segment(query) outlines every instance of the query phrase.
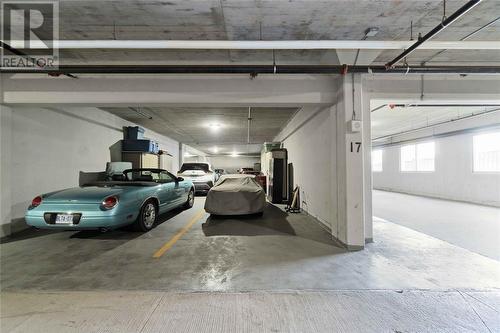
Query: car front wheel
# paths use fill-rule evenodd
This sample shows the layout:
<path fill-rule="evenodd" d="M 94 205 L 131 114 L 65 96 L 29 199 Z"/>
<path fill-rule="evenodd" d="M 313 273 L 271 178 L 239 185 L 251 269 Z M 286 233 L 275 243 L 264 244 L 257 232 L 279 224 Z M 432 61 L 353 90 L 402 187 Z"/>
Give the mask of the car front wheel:
<path fill-rule="evenodd" d="M 193 189 L 192 188 L 189 192 L 187 200 L 184 206 L 187 210 L 188 209 L 192 207 L 193 207 L 195 198 L 195 194 Z"/>

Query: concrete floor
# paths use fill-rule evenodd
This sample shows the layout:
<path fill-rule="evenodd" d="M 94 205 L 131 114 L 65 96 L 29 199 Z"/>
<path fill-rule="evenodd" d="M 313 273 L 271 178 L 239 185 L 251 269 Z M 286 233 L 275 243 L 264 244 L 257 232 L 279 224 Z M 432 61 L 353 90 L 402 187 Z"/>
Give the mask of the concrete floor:
<path fill-rule="evenodd" d="M 163 222 L 147 234 L 118 231 L 102 234 L 91 232 L 29 232 L 1 243 L 1 332 L 43 331 L 48 332 L 84 331 L 89 332 L 157 332 L 169 327 L 173 331 L 273 331 L 302 332 L 306 331 L 377 332 L 459 332 L 466 331 L 485 332 L 500 331 L 500 263 L 496 261 L 396 224 L 375 220 L 375 242 L 358 252 L 347 252 L 335 246 L 326 232 L 311 218 L 301 214 L 289 215 L 269 204 L 263 218 L 212 219 L 206 214 L 160 258 L 153 258 L 153 254 L 202 210 L 204 198 L 197 198 L 194 209 L 175 212 L 162 217 Z"/>
<path fill-rule="evenodd" d="M 373 190 L 373 214 L 378 217 L 404 226 L 459 246 L 469 250 L 500 261 L 500 208 L 490 207 L 473 204 L 391 192 Z"/>
<path fill-rule="evenodd" d="M 2 294 L 2 332 L 83 332 L 87 333 L 98 332 L 229 332 L 364 332 L 391 332 L 451 332 L 499 332 L 500 292 L 461 292 L 457 291 L 439 292 L 409 291 L 402 292 L 386 291 L 265 292 L 237 293 L 178 293 L 145 291 L 147 292 L 104 292 L 6 293 Z"/>

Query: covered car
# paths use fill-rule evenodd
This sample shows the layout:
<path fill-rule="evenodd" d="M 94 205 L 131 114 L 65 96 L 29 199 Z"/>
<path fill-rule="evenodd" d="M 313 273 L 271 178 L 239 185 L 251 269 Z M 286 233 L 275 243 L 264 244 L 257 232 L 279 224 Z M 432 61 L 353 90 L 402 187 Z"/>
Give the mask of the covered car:
<path fill-rule="evenodd" d="M 254 175 L 223 175 L 210 190 L 207 195 L 204 208 L 208 213 L 216 215 L 235 215 L 258 214 L 262 214 L 266 204 L 265 194 L 263 189 L 255 179 Z"/>
<path fill-rule="evenodd" d="M 263 187 L 264 191 L 266 191 L 267 184 L 267 180 L 266 176 L 261 173 L 263 172 L 251 170 L 253 171 L 243 171 L 243 174 L 248 175 L 253 175 L 255 176 L 255 180 Z"/>

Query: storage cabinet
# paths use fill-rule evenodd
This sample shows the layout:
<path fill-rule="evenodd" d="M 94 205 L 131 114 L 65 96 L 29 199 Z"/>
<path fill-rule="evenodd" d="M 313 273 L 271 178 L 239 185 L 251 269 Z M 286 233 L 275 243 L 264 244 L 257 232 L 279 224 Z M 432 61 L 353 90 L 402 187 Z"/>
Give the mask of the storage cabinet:
<path fill-rule="evenodd" d="M 273 203 L 282 203 L 287 201 L 288 197 L 288 187 L 287 170 L 288 166 L 287 159 L 287 149 L 276 149 L 271 152 L 266 153 L 268 162 L 267 194 L 269 201 Z"/>

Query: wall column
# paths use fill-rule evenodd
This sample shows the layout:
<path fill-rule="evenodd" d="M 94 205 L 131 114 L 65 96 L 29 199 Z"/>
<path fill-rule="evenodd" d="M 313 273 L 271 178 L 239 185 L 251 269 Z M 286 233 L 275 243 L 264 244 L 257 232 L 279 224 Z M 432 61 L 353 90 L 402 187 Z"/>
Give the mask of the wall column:
<path fill-rule="evenodd" d="M 179 166 L 178 167 L 178 171 L 181 168 L 184 160 L 185 148 L 183 143 L 179 142 L 178 159 Z"/>
<path fill-rule="evenodd" d="M 364 248 L 365 242 L 365 193 L 364 155 L 366 140 L 363 136 L 363 127 L 356 131 L 351 131 L 349 125 L 352 120 L 363 121 L 362 83 L 360 74 L 341 76 L 341 83 L 338 90 L 338 102 L 336 106 L 337 130 L 337 136 L 336 140 L 337 148 L 336 154 L 337 158 L 337 182 L 338 186 L 337 197 L 337 230 L 332 230 L 333 235 L 350 250 L 359 250 Z"/>
<path fill-rule="evenodd" d="M 365 82 L 364 77 L 362 77 L 361 94 L 363 124 L 362 128 L 363 132 L 362 136 L 363 138 L 363 155 L 364 177 L 364 210 L 365 232 L 365 242 L 369 243 L 373 242 L 373 220 L 372 197 L 372 178 L 371 155 L 372 148 L 371 135 L 371 108 L 369 95 L 364 88 Z"/>

